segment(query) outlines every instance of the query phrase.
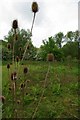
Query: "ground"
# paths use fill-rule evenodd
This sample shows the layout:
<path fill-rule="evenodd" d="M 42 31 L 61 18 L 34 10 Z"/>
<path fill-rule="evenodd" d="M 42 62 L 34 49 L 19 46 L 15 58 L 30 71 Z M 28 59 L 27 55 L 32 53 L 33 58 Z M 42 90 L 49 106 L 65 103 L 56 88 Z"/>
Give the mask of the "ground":
<path fill-rule="evenodd" d="M 16 81 L 16 91 L 14 96 L 13 91 L 14 90 L 10 90 L 10 87 L 12 87 L 13 81 L 11 81 L 10 75 L 12 72 L 13 67 L 12 64 L 9 71 L 8 71 L 6 66 L 8 65 L 4 64 L 2 67 L 2 86 L 3 96 L 5 96 L 5 101 L 3 105 L 3 118 L 12 118 L 13 116 L 19 118 L 62 118 L 78 118 L 78 105 L 79 101 L 78 96 L 78 74 L 79 76 L 78 69 L 78 63 L 73 61 L 65 62 L 50 62 L 32 61 L 24 61 L 22 65 L 16 63 L 16 67 L 15 70 L 16 70 L 18 75 L 18 79 Z M 28 68 L 28 73 L 26 74 L 23 73 L 24 66 Z M 25 80 L 25 85 L 24 89 L 21 88 L 21 84 L 24 83 Z M 46 76 L 48 68 L 49 68 L 49 72 L 47 76 L 47 78 Z M 13 97 L 15 97 L 15 99 L 13 102 Z M 45 76 L 46 77 L 46 83 L 45 80 Z M 44 85 L 45 83 L 45 87 L 44 89 Z M 15 111 L 14 113 L 13 115 L 13 111 Z M 42 95 L 43 92 L 45 93 Z M 41 101 L 40 102 L 40 97 L 41 99 Z M 42 96 L 42 99 L 41 96 L 41 94 Z"/>

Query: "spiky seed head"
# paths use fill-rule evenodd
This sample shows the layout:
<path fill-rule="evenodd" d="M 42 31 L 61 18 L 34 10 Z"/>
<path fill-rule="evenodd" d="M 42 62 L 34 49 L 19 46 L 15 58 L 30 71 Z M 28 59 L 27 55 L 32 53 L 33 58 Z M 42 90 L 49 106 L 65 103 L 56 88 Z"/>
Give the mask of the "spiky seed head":
<path fill-rule="evenodd" d="M 10 86 L 9 88 L 10 92 L 12 89 Z"/>
<path fill-rule="evenodd" d="M 28 84 L 30 81 L 31 80 L 27 80 Z"/>
<path fill-rule="evenodd" d="M 12 27 L 13 29 L 17 29 L 18 27 L 18 21 L 17 20 L 13 20 Z"/>
<path fill-rule="evenodd" d="M 17 102 L 19 105 L 21 101 L 19 100 L 17 100 Z"/>
<path fill-rule="evenodd" d="M 53 61 L 54 59 L 54 55 L 51 53 L 47 55 L 47 60 L 49 61 Z"/>
<path fill-rule="evenodd" d="M 11 80 L 13 80 L 13 73 L 11 73 Z"/>
<path fill-rule="evenodd" d="M 33 2 L 32 5 L 32 12 L 36 13 L 37 11 L 38 13 L 38 6 L 37 2 Z"/>
<path fill-rule="evenodd" d="M 5 99 L 5 97 L 4 96 L 0 96 L 0 99 L 4 105 Z"/>
<path fill-rule="evenodd" d="M 10 51 L 11 47 L 11 44 L 9 43 L 8 42 L 7 47 Z"/>
<path fill-rule="evenodd" d="M 22 51 L 22 48 L 20 46 L 19 50 Z"/>
<path fill-rule="evenodd" d="M 21 85 L 21 88 L 24 88 L 25 86 L 25 84 L 23 82 Z"/>
<path fill-rule="evenodd" d="M 26 94 L 27 95 L 28 95 L 27 91 Z"/>
<path fill-rule="evenodd" d="M 24 72 L 25 75 L 28 71 L 28 69 L 29 68 L 25 67 L 23 72 Z"/>
<path fill-rule="evenodd" d="M 18 73 L 14 72 L 12 73 L 11 74 L 11 80 L 16 80 L 17 78 L 17 74 Z"/>
<path fill-rule="evenodd" d="M 18 63 L 19 61 L 19 57 L 17 55 L 16 60 Z"/>
<path fill-rule="evenodd" d="M 17 79 L 17 75 L 16 70 L 13 74 L 14 78 L 15 81 Z"/>
<path fill-rule="evenodd" d="M 27 48 L 29 51 L 30 46 L 28 44 Z"/>
<path fill-rule="evenodd" d="M 10 69 L 10 64 L 7 64 L 7 69 Z"/>

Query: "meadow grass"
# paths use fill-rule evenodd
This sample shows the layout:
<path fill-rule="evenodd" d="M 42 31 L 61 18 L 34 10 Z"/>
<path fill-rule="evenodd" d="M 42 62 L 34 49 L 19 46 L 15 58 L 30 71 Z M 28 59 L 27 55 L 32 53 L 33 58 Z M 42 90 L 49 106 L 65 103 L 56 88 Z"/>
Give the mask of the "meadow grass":
<path fill-rule="evenodd" d="M 47 79 L 45 90 L 43 97 L 37 111 L 35 115 L 36 118 L 78 118 L 78 105 L 79 101 L 78 96 L 78 63 L 70 62 L 72 63 L 64 62 L 50 62 L 50 68 L 49 73 Z M 19 65 L 19 70 L 18 75 L 19 73 L 19 80 L 17 80 L 17 92 L 16 90 L 17 99 L 21 99 L 19 100 L 22 101 L 22 95 L 20 89 L 20 84 L 23 82 L 24 76 L 26 81 L 27 79 L 28 81 L 26 85 L 24 99 L 24 108 L 22 104 L 15 106 L 18 112 L 17 113 L 17 117 L 20 118 L 32 118 L 34 112 L 38 103 L 43 90 L 44 81 L 45 79 L 45 75 L 46 75 L 49 63 L 48 62 L 34 61 L 24 61 L 23 64 Z M 3 107 L 3 118 L 12 118 L 13 116 L 12 112 L 13 112 L 12 98 L 12 94 L 9 90 L 10 85 L 10 81 L 8 75 L 8 71 L 6 65 L 7 64 L 3 64 L 2 69 L 2 92 L 6 99 L 4 104 Z M 25 77 L 23 74 L 23 69 L 26 65 L 27 66 L 29 70 L 29 71 Z M 12 69 L 12 64 L 11 66 L 10 72 L 9 74 L 11 73 Z"/>

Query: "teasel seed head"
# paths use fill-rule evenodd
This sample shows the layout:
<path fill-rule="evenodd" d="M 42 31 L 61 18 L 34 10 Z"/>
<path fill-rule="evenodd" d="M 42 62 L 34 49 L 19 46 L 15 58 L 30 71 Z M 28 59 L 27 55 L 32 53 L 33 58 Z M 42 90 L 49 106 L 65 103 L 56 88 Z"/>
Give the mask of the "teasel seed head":
<path fill-rule="evenodd" d="M 19 57 L 17 55 L 16 60 L 18 64 L 19 61 Z"/>
<path fill-rule="evenodd" d="M 50 52 L 47 56 L 47 60 L 49 61 L 53 61 L 54 59 L 54 55 L 51 53 Z"/>
<path fill-rule="evenodd" d="M 32 5 L 32 12 L 36 13 L 37 11 L 38 13 L 38 6 L 37 2 L 33 2 Z"/>
<path fill-rule="evenodd" d="M 22 48 L 20 46 L 19 51 L 22 51 Z"/>
<path fill-rule="evenodd" d="M 19 105 L 21 101 L 19 100 L 17 100 L 17 102 Z"/>
<path fill-rule="evenodd" d="M 12 73 L 11 74 L 11 80 L 16 80 L 17 78 L 17 74 L 18 73 L 14 72 Z"/>
<path fill-rule="evenodd" d="M 28 95 L 27 91 L 26 94 L 27 95 Z"/>
<path fill-rule="evenodd" d="M 25 67 L 23 72 L 24 72 L 25 75 L 28 71 L 28 69 L 29 68 Z"/>
<path fill-rule="evenodd" d="M 9 87 L 10 92 L 12 89 L 12 87 Z"/>
<path fill-rule="evenodd" d="M 27 48 L 29 51 L 30 46 L 28 44 Z"/>
<path fill-rule="evenodd" d="M 11 80 L 13 80 L 13 73 L 11 73 Z"/>
<path fill-rule="evenodd" d="M 7 64 L 7 69 L 10 69 L 10 64 Z"/>
<path fill-rule="evenodd" d="M 5 97 L 4 96 L 0 96 L 0 99 L 4 105 L 5 99 Z"/>
<path fill-rule="evenodd" d="M 17 20 L 13 20 L 12 27 L 13 29 L 17 29 L 18 27 L 18 21 Z"/>
<path fill-rule="evenodd" d="M 11 47 L 11 44 L 9 43 L 8 42 L 7 47 L 10 51 Z"/>
<path fill-rule="evenodd" d="M 21 88 L 24 88 L 25 86 L 25 84 L 23 82 L 21 85 Z"/>

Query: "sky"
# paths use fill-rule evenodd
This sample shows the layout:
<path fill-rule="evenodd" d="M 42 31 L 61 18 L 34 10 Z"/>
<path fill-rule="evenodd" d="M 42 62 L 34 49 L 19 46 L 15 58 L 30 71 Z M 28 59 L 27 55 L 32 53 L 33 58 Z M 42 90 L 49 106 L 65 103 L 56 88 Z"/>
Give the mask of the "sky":
<path fill-rule="evenodd" d="M 27 30 L 27 29 L 31 29 L 32 22 L 33 16 L 33 14 L 31 10 L 31 6 L 33 1 L 35 1 L 37 2 L 39 7 L 39 11 L 36 13 L 36 17 L 33 29 L 32 38 L 33 45 L 37 47 L 40 47 L 41 43 L 42 45 L 42 40 L 47 39 L 49 38 L 47 37 L 53 36 L 57 33 L 59 32 L 63 32 L 65 34 L 69 31 L 76 31 L 78 28 L 78 4 L 79 0 L 1 0 L 0 3 L 0 39 L 4 39 L 4 36 L 8 35 L 8 33 L 12 26 L 12 21 L 15 19 L 17 19 L 19 24 L 19 28 Z"/>

